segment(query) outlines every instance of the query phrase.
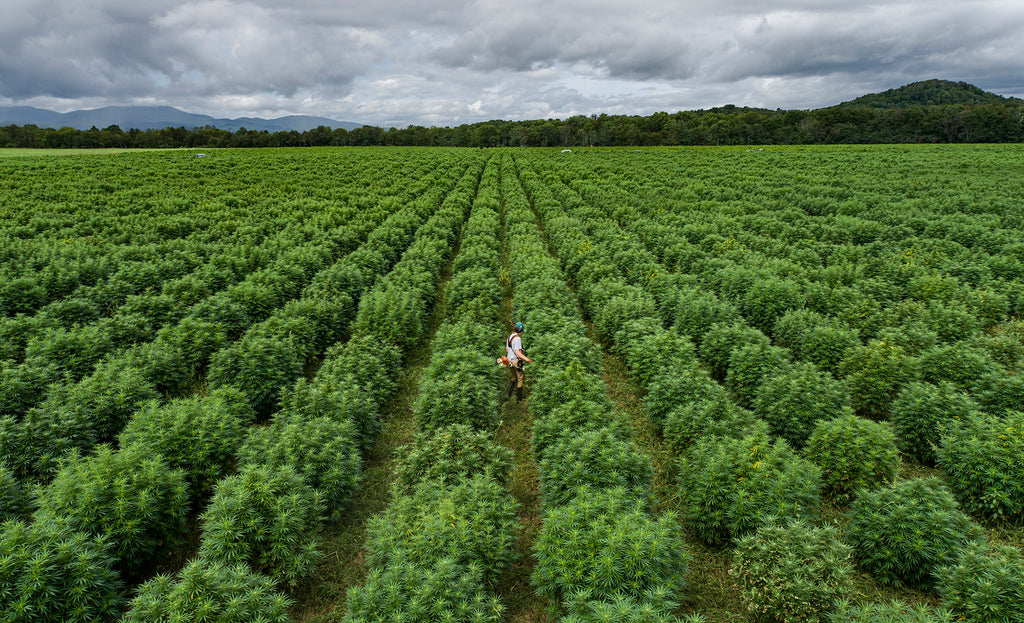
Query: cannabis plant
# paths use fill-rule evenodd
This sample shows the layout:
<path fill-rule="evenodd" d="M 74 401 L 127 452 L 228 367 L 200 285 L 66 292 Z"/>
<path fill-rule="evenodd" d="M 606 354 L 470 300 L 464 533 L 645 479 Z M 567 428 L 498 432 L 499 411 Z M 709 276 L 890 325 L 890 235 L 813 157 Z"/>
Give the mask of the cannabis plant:
<path fill-rule="evenodd" d="M 537 592 L 555 600 L 564 599 L 583 590 L 589 590 L 590 600 L 610 600 L 619 595 L 642 599 L 651 591 L 660 590 L 675 599 L 682 589 L 690 555 L 685 546 L 677 519 L 670 512 L 657 519 L 649 512 L 647 502 L 632 496 L 623 488 L 598 491 L 581 486 L 567 504 L 547 509 L 544 516 L 541 531 L 532 548 L 536 562 L 533 579 Z"/>
<path fill-rule="evenodd" d="M 923 605 L 912 605 L 895 601 L 889 602 L 871 602 L 857 605 L 853 605 L 849 600 L 842 599 L 837 602 L 828 623 L 952 623 L 954 619 L 948 610 L 935 608 Z"/>
<path fill-rule="evenodd" d="M 233 468 L 237 450 L 244 440 L 248 427 L 255 421 L 255 413 L 241 392 L 233 388 L 220 388 L 212 391 L 209 395 L 178 399 L 165 404 L 150 402 L 137 412 L 118 437 L 121 448 L 137 445 L 151 455 L 162 455 L 171 467 L 184 471 L 194 492 L 198 495 L 208 495 L 215 482 Z"/>
<path fill-rule="evenodd" d="M 938 453 L 938 464 L 946 473 L 949 486 L 963 507 L 973 514 L 997 522 L 1003 522 L 1013 525 L 1024 525 L 1024 412 L 1016 412 L 1003 417 L 977 414 L 949 422 L 942 436 Z"/>
<path fill-rule="evenodd" d="M 322 494 L 328 517 L 332 520 L 339 520 L 361 478 L 362 458 L 357 445 L 357 435 L 352 420 L 336 420 L 326 417 L 307 419 L 301 416 L 283 417 L 279 415 L 268 427 L 253 427 L 238 452 L 239 463 L 243 465 L 265 465 L 269 467 L 287 466 L 293 468 L 303 479 L 306 484 L 316 489 Z"/>
<path fill-rule="evenodd" d="M 561 505 L 570 501 L 580 485 L 588 485 L 595 490 L 618 487 L 624 489 L 632 496 L 647 497 L 653 475 L 653 469 L 648 456 L 638 451 L 631 439 L 621 437 L 614 429 L 603 428 L 581 432 L 566 437 L 548 448 L 538 465 L 540 473 L 540 489 L 543 505 L 549 507 Z"/>
<path fill-rule="evenodd" d="M 963 549 L 953 565 L 938 568 L 938 591 L 944 604 L 952 610 L 959 620 L 971 623 L 1001 623 L 1007 621 L 1024 621 L 1024 556 L 1018 548 L 1006 545 L 986 545 L 975 543 Z"/>
<path fill-rule="evenodd" d="M 504 482 L 512 466 L 513 451 L 495 442 L 492 433 L 484 431 L 475 431 L 465 424 L 455 424 L 432 431 L 418 433 L 411 446 L 401 446 L 394 451 L 398 460 L 393 487 L 396 494 L 407 495 L 413 491 L 417 484 L 425 480 L 437 480 L 452 484 L 464 481 L 477 474 L 487 475 L 499 483 Z"/>
<path fill-rule="evenodd" d="M 855 416 L 851 414 L 830 420 L 818 420 L 804 450 L 804 456 L 821 468 L 827 494 L 842 503 L 850 502 L 858 490 L 879 486 L 894 480 L 899 466 L 899 454 L 893 432 L 887 423 L 880 423 Z"/>
<path fill-rule="evenodd" d="M 122 621 L 126 623 L 170 623 L 180 621 L 216 621 L 220 623 L 249 623 L 255 621 L 270 623 L 290 623 L 291 619 L 287 611 L 293 600 L 276 590 L 274 580 L 269 577 L 255 573 L 244 564 L 226 565 L 199 558 L 190 562 L 176 576 L 158 575 L 145 583 L 139 589 Z"/>
<path fill-rule="evenodd" d="M 729 574 L 737 578 L 747 611 L 756 616 L 778 621 L 816 623 L 826 620 L 835 600 L 846 592 L 852 579 L 851 549 L 839 540 L 838 530 L 829 526 L 817 528 L 802 520 L 792 520 L 785 523 L 766 523 L 752 534 L 738 540 Z"/>
<path fill-rule="evenodd" d="M 304 482 L 301 476 L 290 466 L 269 467 L 249 465 L 242 468 L 238 474 L 222 479 L 215 487 L 212 500 L 201 518 L 201 534 L 200 555 L 206 560 L 232 566 L 244 562 L 257 572 L 269 574 L 280 584 L 294 585 L 311 572 L 318 558 L 318 532 L 325 510 L 322 495 Z"/>
<path fill-rule="evenodd" d="M 814 518 L 818 512 L 822 484 L 820 468 L 800 457 L 783 439 L 771 439 L 764 425 L 755 427 L 740 439 L 713 437 L 700 439 L 680 460 L 679 494 L 685 506 L 685 517 L 701 539 L 712 544 L 741 537 L 753 531 L 770 516 L 780 519 Z"/>
<path fill-rule="evenodd" d="M 754 414 L 768 422 L 773 433 L 784 438 L 795 448 L 802 448 L 818 420 L 830 420 L 850 413 L 850 397 L 844 385 L 810 363 L 800 363 L 768 379 L 760 386 L 754 406 Z"/>
<path fill-rule="evenodd" d="M 385 566 L 400 558 L 419 564 L 428 564 L 441 558 L 450 558 L 461 565 L 476 564 L 487 582 L 496 579 L 513 559 L 515 551 L 517 519 L 515 502 L 501 485 L 486 475 L 477 475 L 463 482 L 448 484 L 436 481 L 422 481 L 409 495 L 397 497 L 383 513 L 371 519 L 367 529 L 367 549 L 371 566 Z"/>
<path fill-rule="evenodd" d="M 850 507 L 846 541 L 853 547 L 860 566 L 871 573 L 882 583 L 933 589 L 939 568 L 953 564 L 964 547 L 981 538 L 981 529 L 960 509 L 951 493 L 936 476 L 902 481 L 876 490 L 862 491 Z"/>
<path fill-rule="evenodd" d="M 171 469 L 161 456 L 138 446 L 127 447 L 117 451 L 103 444 L 92 457 L 71 455 L 63 462 L 52 483 L 40 489 L 37 498 L 38 509 L 34 516 L 37 522 L 64 518 L 71 528 L 105 538 L 122 570 L 130 574 L 141 571 L 162 553 L 171 548 L 174 540 L 182 530 L 189 511 L 189 490 L 184 471 Z"/>
<path fill-rule="evenodd" d="M 902 389 L 892 404 L 890 420 L 896 433 L 899 447 L 904 454 L 926 465 L 934 465 L 942 428 L 977 411 L 980 407 L 969 395 L 950 382 L 944 380 L 936 385 L 923 382 L 910 382 Z"/>
<path fill-rule="evenodd" d="M 17 521 L 8 521 L 0 526 L 0 623 L 47 623 L 53 621 L 73 623 L 90 623 L 100 620 L 112 620 L 118 615 L 124 600 L 124 591 L 108 544 L 104 539 L 74 529 L 62 517 L 44 517 L 27 524 Z"/>
<path fill-rule="evenodd" d="M 451 558 L 441 558 L 426 562 L 413 562 L 400 557 L 386 565 L 372 568 L 364 585 L 349 589 L 347 596 L 347 611 L 342 623 L 386 623 L 394 621 L 404 621 L 410 623 L 432 623 L 438 621 L 454 623 L 499 623 L 502 619 L 503 608 L 499 601 L 485 586 L 481 569 L 475 564 L 462 565 Z"/>

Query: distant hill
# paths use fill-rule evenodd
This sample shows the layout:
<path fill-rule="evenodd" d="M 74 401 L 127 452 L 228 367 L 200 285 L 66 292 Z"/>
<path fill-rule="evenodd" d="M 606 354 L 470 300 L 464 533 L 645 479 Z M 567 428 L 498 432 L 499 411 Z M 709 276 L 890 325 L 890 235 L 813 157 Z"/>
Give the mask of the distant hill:
<path fill-rule="evenodd" d="M 879 93 L 869 94 L 838 105 L 842 107 L 862 107 L 888 109 L 897 109 L 918 106 L 978 105 L 993 104 L 1022 103 L 1020 99 L 1003 97 L 986 91 L 967 83 L 934 79 L 913 83 Z"/>
<path fill-rule="evenodd" d="M 291 131 L 305 132 L 320 126 L 350 130 L 364 126 L 360 123 L 340 121 L 322 117 L 294 115 L 274 119 L 250 118 L 227 119 L 185 112 L 172 107 L 162 106 L 113 106 L 88 110 L 80 110 L 62 113 L 31 107 L 0 107 L 0 127 L 11 125 L 32 125 L 49 128 L 71 127 L 82 131 L 95 127 L 101 129 L 114 125 L 118 126 L 123 130 L 135 129 L 144 130 L 181 127 L 190 128 L 210 126 L 233 132 L 243 127 L 250 130 L 274 132 Z"/>

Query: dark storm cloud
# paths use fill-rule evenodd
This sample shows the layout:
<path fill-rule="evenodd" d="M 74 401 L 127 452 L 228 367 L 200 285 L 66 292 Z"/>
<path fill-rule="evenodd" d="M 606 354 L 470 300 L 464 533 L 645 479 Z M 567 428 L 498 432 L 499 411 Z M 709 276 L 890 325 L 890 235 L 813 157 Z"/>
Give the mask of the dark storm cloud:
<path fill-rule="evenodd" d="M 314 114 L 379 124 L 447 124 L 494 119 L 542 118 L 606 112 L 636 114 L 728 104 L 792 108 L 818 107 L 928 78 L 963 80 L 1006 95 L 1024 95 L 1024 4 L 1009 0 L 859 2 L 820 0 L 686 2 L 675 0 L 438 0 L 380 0 L 372 3 L 328 0 L 6 0 L 0 28 L 0 104 L 28 104 L 65 110 L 115 104 L 166 104 L 220 116 Z"/>
<path fill-rule="evenodd" d="M 977 3 L 966 2 L 940 11 L 928 10 L 925 6 L 907 3 L 881 5 L 842 12 L 820 13 L 799 11 L 777 12 L 743 20 L 720 55 L 708 64 L 709 75 L 723 81 L 732 81 L 750 77 L 781 76 L 821 76 L 838 73 L 905 71 L 911 73 L 926 71 L 941 73 L 974 64 L 980 59 L 984 65 L 995 60 L 984 48 L 992 44 L 1020 49 L 1020 44 L 1012 40 L 1021 34 L 1021 19 L 1004 22 L 978 10 Z"/>
<path fill-rule="evenodd" d="M 681 79 L 687 77 L 690 65 L 687 60 L 688 46 L 676 27 L 663 23 L 642 23 L 643 16 L 627 5 L 619 4 L 609 8 L 593 7 L 586 11 L 556 10 L 557 6 L 539 6 L 523 9 L 522 13 L 506 14 L 503 10 L 493 14 L 467 32 L 456 37 L 452 43 L 434 50 L 429 57 L 446 66 L 484 71 L 504 70 L 527 71 L 553 66 L 560 63 L 590 68 L 608 77 Z"/>

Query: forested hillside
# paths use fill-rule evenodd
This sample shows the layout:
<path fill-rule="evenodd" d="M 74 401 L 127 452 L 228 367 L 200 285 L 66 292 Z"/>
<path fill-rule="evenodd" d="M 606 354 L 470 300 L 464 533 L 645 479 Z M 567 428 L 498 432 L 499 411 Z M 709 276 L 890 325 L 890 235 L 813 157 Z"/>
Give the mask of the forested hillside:
<path fill-rule="evenodd" d="M 1024 101 L 988 93 L 966 83 L 931 80 L 876 94 L 868 95 L 836 106 L 812 110 L 769 110 L 729 105 L 706 110 L 655 113 L 648 116 L 593 114 L 560 119 L 513 121 L 496 120 L 453 127 L 410 126 L 400 129 L 365 126 L 350 130 L 323 126 L 308 131 L 268 132 L 242 128 L 232 132 L 211 127 L 140 130 L 112 126 L 81 131 L 72 128 L 50 129 L 30 125 L 0 127 L 0 146 L 30 148 L 110 148 L 340 146 L 393 146 L 524 147 L 822 144 L 987 143 L 1024 142 Z"/>

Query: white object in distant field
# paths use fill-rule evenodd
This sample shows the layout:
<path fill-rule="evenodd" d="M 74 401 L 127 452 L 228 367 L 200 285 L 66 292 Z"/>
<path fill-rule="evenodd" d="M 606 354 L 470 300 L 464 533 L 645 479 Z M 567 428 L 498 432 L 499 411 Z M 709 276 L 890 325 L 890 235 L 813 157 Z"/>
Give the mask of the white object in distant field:
<path fill-rule="evenodd" d="M 571 149 L 565 149 L 560 152 L 562 153 L 571 153 Z"/>

